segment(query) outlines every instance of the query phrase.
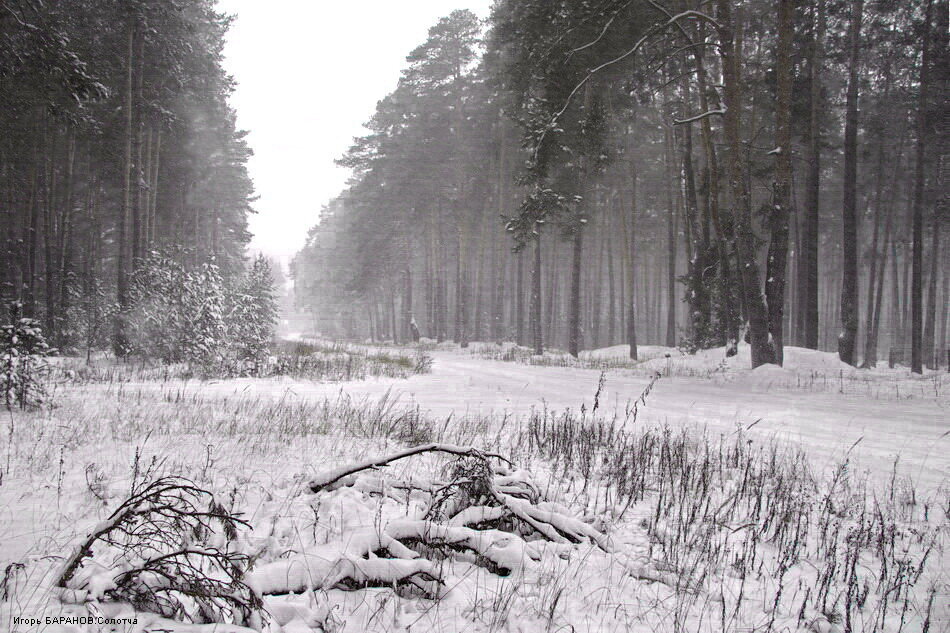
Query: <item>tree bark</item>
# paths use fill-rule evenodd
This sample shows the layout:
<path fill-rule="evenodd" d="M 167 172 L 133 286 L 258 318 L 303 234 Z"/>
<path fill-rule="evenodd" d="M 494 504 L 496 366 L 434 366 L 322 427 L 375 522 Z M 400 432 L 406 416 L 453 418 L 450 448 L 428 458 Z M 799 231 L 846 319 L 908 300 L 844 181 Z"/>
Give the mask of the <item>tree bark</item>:
<path fill-rule="evenodd" d="M 930 87 L 931 25 L 933 0 L 928 0 L 925 15 L 925 32 L 923 42 L 920 75 L 920 90 L 917 117 L 917 139 L 913 202 L 911 309 L 911 372 L 921 374 L 923 367 L 922 349 L 923 303 L 923 269 L 922 265 L 923 245 L 923 219 L 926 143 L 928 128 L 929 93 Z"/>
<path fill-rule="evenodd" d="M 720 206 L 720 174 L 718 158 L 712 135 L 711 118 L 707 116 L 700 121 L 701 137 L 706 158 L 706 189 L 707 211 L 704 238 L 705 249 L 713 248 L 709 242 L 708 225 L 710 219 L 716 234 L 716 255 L 719 266 L 719 335 L 731 347 L 738 342 L 738 310 L 730 287 L 733 282 L 730 275 L 729 255 L 730 251 L 729 239 L 722 222 Z M 692 50 L 700 100 L 700 108 L 702 112 L 710 112 L 714 107 L 709 101 L 710 89 L 708 85 L 704 57 L 704 50 L 702 46 L 693 46 Z M 705 41 L 705 23 L 700 23 L 700 40 Z M 713 263 L 708 261 L 707 266 Z"/>
<path fill-rule="evenodd" d="M 123 164 L 123 199 L 120 211 L 118 234 L 116 242 L 117 254 L 117 300 L 119 308 L 114 318 L 113 349 L 117 357 L 125 356 L 127 352 L 126 314 L 129 308 L 129 288 L 127 251 L 128 223 L 132 199 L 132 148 L 133 126 L 133 67 L 135 27 L 131 19 L 128 28 L 126 64 L 125 101 L 124 105 L 125 131 L 124 136 L 125 154 Z"/>
<path fill-rule="evenodd" d="M 692 123 L 686 123 L 682 126 L 682 169 L 684 192 L 685 221 L 691 244 L 691 255 L 688 262 L 688 273 L 690 281 L 687 295 L 689 306 L 691 335 L 696 345 L 705 347 L 709 341 L 711 317 L 711 307 L 710 296 L 704 279 L 705 261 L 708 250 L 708 244 L 700 227 L 698 201 L 693 160 Z M 683 79 L 684 119 L 689 119 L 692 113 L 691 96 L 688 79 Z"/>
<path fill-rule="evenodd" d="M 878 358 L 878 346 L 884 289 L 888 258 L 888 247 L 891 240 L 897 184 L 900 177 L 905 137 L 902 132 L 894 161 L 894 175 L 888 193 L 886 203 L 883 199 L 882 192 L 885 179 L 884 158 L 884 147 L 883 140 L 879 145 L 879 160 L 878 182 L 876 195 L 878 208 L 876 215 L 883 213 L 885 223 L 880 254 L 878 253 L 877 218 L 875 222 L 875 232 L 872 245 L 872 271 L 869 281 L 868 294 L 869 298 L 865 355 L 862 365 L 865 368 L 875 368 Z"/>
<path fill-rule="evenodd" d="M 516 280 L 515 288 L 516 298 L 515 296 L 516 344 L 519 346 L 525 346 L 524 331 L 524 301 L 525 297 L 524 288 L 524 252 L 520 251 L 517 255 Z M 540 260 L 540 250 L 536 251 L 536 260 Z M 541 248 L 536 244 L 536 249 Z"/>
<path fill-rule="evenodd" d="M 950 349 L 948 349 L 947 328 L 950 315 L 945 307 L 943 310 L 939 311 L 940 317 L 940 333 L 936 352 L 938 357 L 935 364 L 938 368 L 942 365 L 947 366 L 950 372 Z M 950 256 L 948 256 L 948 248 L 939 256 L 942 258 L 943 274 L 942 295 L 944 307 L 950 302 L 950 275 L 947 274 L 948 266 L 950 266 Z"/>
<path fill-rule="evenodd" d="M 407 263 L 404 272 L 404 304 L 403 308 L 404 316 L 404 339 L 408 341 L 415 341 L 415 335 L 412 328 L 414 322 L 413 303 L 413 286 L 411 265 Z M 410 246 L 409 252 L 412 251 Z"/>
<path fill-rule="evenodd" d="M 582 255 L 583 243 L 583 229 L 582 218 L 576 218 L 576 225 L 573 230 L 572 243 L 572 264 L 571 293 L 569 303 L 569 332 L 568 351 L 572 356 L 577 357 L 581 346 L 581 326 L 580 322 L 581 296 Z"/>
<path fill-rule="evenodd" d="M 752 368 L 774 361 L 774 353 L 769 339 L 768 312 L 761 289 L 755 250 L 755 237 L 752 226 L 751 201 L 742 162 L 744 155 L 740 134 L 741 90 L 739 66 L 739 47 L 736 41 L 730 0 L 718 0 L 719 36 L 723 70 L 725 106 L 724 125 L 725 140 L 729 150 L 728 172 L 735 210 L 733 214 L 737 257 L 742 294 L 748 316 Z"/>
<path fill-rule="evenodd" d="M 55 335 L 58 320 L 56 301 L 56 242 L 55 211 L 57 183 L 56 154 L 56 133 L 50 131 L 49 117 L 44 117 L 44 144 L 45 148 L 44 185 L 45 190 L 43 215 L 44 219 L 43 235 L 45 312 L 45 325 L 47 333 Z"/>
<path fill-rule="evenodd" d="M 821 142 L 820 123 L 822 100 L 821 63 L 825 24 L 825 5 L 823 0 L 818 0 L 808 63 L 810 98 L 807 140 L 807 171 L 806 192 L 802 226 L 802 250 L 798 265 L 799 319 L 799 344 L 809 349 L 818 349 L 819 313 L 819 277 L 818 258 Z"/>
<path fill-rule="evenodd" d="M 885 222 L 882 254 L 881 252 L 876 288 L 869 286 L 869 295 L 875 297 L 868 333 L 865 356 L 863 367 L 874 368 L 877 362 L 877 353 L 883 296 L 884 292 L 884 282 L 888 257 L 888 245 L 891 239 L 893 212 L 893 206 L 889 205 Z"/>
<path fill-rule="evenodd" d="M 940 236 L 941 226 L 939 213 L 934 212 L 932 228 L 932 245 L 930 259 L 930 270 L 928 288 L 928 305 L 922 345 L 923 361 L 929 369 L 937 369 L 938 360 L 935 351 L 935 334 L 936 330 L 938 274 L 940 270 L 938 263 L 941 259 L 940 252 Z"/>
<path fill-rule="evenodd" d="M 61 315 L 66 318 L 70 303 L 70 278 L 72 270 L 73 248 L 73 238 L 72 231 L 74 203 L 74 176 L 76 145 L 75 132 L 71 126 L 67 134 L 67 148 L 64 203 L 60 216 L 60 229 L 58 275 L 59 283 L 59 303 Z"/>
<path fill-rule="evenodd" d="M 507 259 L 501 252 L 503 241 L 496 236 L 493 240 L 493 268 L 495 272 L 493 283 L 492 317 L 491 338 L 496 342 L 501 342 L 504 337 L 503 329 L 504 313 L 504 283 Z M 498 144 L 497 197 L 497 210 L 499 218 L 505 216 L 507 197 L 507 181 L 504 124 L 504 113 L 499 109 L 498 132 Z"/>
<path fill-rule="evenodd" d="M 861 41 L 860 43 L 863 0 L 853 0 L 851 7 L 849 69 L 849 78 L 846 103 L 846 115 L 844 145 L 844 161 L 842 223 L 843 230 L 842 241 L 843 254 L 841 300 L 841 318 L 842 330 L 838 339 L 838 351 L 840 360 L 850 365 L 856 365 L 856 340 L 859 323 L 858 304 L 857 205 L 857 159 L 858 93 Z"/>
<path fill-rule="evenodd" d="M 635 280 L 637 269 L 636 261 L 637 187 L 639 174 L 636 164 L 631 156 L 630 192 L 629 233 L 629 241 L 627 245 L 629 270 L 628 288 L 627 327 L 626 335 L 628 347 L 629 359 L 638 360 L 638 350 L 636 320 L 636 295 Z"/>
<path fill-rule="evenodd" d="M 143 116 L 144 92 L 145 37 L 140 32 L 138 44 L 137 65 L 134 94 L 134 114 L 136 119 L 134 123 L 133 150 L 132 201 L 132 272 L 138 271 L 143 257 L 143 225 L 145 185 L 143 167 L 144 125 Z M 218 222 L 213 222 L 212 231 L 216 230 Z"/>
<path fill-rule="evenodd" d="M 666 126 L 664 135 L 666 140 L 664 156 L 666 167 L 666 199 L 668 212 L 667 229 L 668 258 L 667 263 L 667 314 L 665 343 L 667 347 L 674 347 L 676 343 L 676 275 L 678 220 L 679 214 L 675 205 L 672 187 L 673 183 L 673 172 L 671 156 L 673 155 L 672 140 L 672 131 Z M 631 274 L 631 283 L 633 275 Z"/>
<path fill-rule="evenodd" d="M 779 4 L 777 56 L 776 63 L 777 94 L 776 107 L 776 143 L 778 151 L 775 163 L 774 198 L 771 221 L 771 237 L 767 263 L 766 294 L 769 316 L 769 330 L 771 335 L 775 363 L 783 365 L 785 282 L 792 198 L 791 128 L 792 86 L 791 50 L 794 27 L 794 0 L 780 0 Z"/>
<path fill-rule="evenodd" d="M 534 248 L 534 265 L 532 273 L 531 314 L 531 319 L 532 340 L 535 354 L 539 355 L 543 354 L 542 309 L 542 297 L 541 293 L 542 283 L 542 255 L 541 230 L 540 225 L 535 225 L 536 234 Z"/>
<path fill-rule="evenodd" d="M 607 316 L 606 345 L 609 346 L 613 345 L 615 339 L 616 301 L 615 290 L 616 292 L 612 232 L 612 216 L 610 212 L 613 206 L 610 199 L 605 207 L 606 237 L 605 251 L 606 255 L 607 273 L 607 293 L 608 301 Z"/>

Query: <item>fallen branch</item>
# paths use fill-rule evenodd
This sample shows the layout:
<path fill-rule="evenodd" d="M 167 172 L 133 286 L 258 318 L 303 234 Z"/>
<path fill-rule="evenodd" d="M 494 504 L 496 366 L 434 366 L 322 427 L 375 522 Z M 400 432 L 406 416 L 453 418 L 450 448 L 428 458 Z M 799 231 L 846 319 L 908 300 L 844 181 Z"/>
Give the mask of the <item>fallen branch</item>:
<path fill-rule="evenodd" d="M 352 554 L 328 551 L 324 546 L 310 551 L 264 565 L 252 571 L 249 578 L 252 585 L 263 595 L 281 595 L 318 590 L 339 589 L 353 590 L 370 587 L 410 587 L 421 591 L 426 597 L 435 598 L 442 580 L 436 565 L 427 559 L 379 558 L 366 553 L 367 558 Z"/>
<path fill-rule="evenodd" d="M 376 469 L 401 459 L 428 452 L 438 452 L 455 455 L 461 457 L 494 458 L 511 465 L 508 459 L 496 454 L 486 453 L 471 447 L 461 447 L 448 444 L 432 443 L 412 447 L 398 453 L 342 468 L 329 471 L 320 474 L 309 482 L 309 489 L 314 493 L 324 490 L 332 490 L 334 485 L 350 476 L 365 470 Z"/>
<path fill-rule="evenodd" d="M 251 561 L 247 555 L 229 550 L 227 545 L 236 538 L 238 527 L 248 526 L 216 502 L 212 494 L 183 478 L 166 477 L 142 485 L 107 518 L 96 526 L 65 561 L 56 577 L 55 587 L 62 601 L 76 603 L 105 599 L 128 602 L 137 608 L 198 623 L 214 622 L 244 624 L 261 628 L 263 623 L 261 598 L 243 579 Z M 108 566 L 97 561 L 97 557 L 109 560 Z"/>

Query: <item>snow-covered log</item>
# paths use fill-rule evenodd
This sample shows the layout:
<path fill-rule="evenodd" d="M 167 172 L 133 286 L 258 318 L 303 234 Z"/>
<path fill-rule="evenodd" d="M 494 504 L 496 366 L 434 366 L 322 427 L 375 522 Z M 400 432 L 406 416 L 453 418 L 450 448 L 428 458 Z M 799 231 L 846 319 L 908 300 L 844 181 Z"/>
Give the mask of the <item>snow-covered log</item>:
<path fill-rule="evenodd" d="M 420 556 L 416 549 L 439 551 L 443 554 L 469 556 L 472 562 L 500 576 L 519 574 L 530 561 L 538 560 L 538 554 L 520 536 L 497 530 L 480 530 L 413 519 L 393 521 L 380 529 L 363 530 L 349 536 L 345 542 L 339 541 L 312 547 L 299 554 L 254 568 L 247 581 L 262 595 L 279 595 L 337 588 L 354 590 L 369 587 L 415 588 L 428 597 L 436 597 L 442 580 L 437 563 Z"/>
<path fill-rule="evenodd" d="M 475 530 L 467 527 L 439 524 L 428 521 L 415 520 L 393 521 L 386 528 L 386 533 L 408 547 L 421 546 L 442 550 L 473 553 L 477 564 L 500 576 L 507 576 L 521 571 L 529 560 L 538 560 L 538 554 L 532 550 L 524 540 L 515 534 L 498 530 Z"/>
<path fill-rule="evenodd" d="M 432 561 L 420 558 L 382 558 L 371 556 L 367 558 L 342 553 L 337 549 L 322 546 L 288 558 L 263 565 L 249 574 L 249 582 L 261 595 L 278 595 L 336 588 L 347 589 L 357 589 L 369 587 L 414 587 L 428 597 L 435 597 L 441 580 L 437 567 Z"/>

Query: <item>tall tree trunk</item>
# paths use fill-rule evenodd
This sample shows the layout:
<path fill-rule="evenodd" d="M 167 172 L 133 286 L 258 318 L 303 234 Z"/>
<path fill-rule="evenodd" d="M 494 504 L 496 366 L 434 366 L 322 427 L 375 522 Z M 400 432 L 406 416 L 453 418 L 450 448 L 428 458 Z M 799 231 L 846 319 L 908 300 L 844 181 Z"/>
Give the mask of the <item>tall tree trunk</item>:
<path fill-rule="evenodd" d="M 59 285 L 59 302 L 61 314 L 65 319 L 70 303 L 70 277 L 72 272 L 73 242 L 72 228 L 74 205 L 74 173 L 76 146 L 75 133 L 71 126 L 67 134 L 67 148 L 64 203 L 60 216 L 60 233 L 58 271 Z"/>
<path fill-rule="evenodd" d="M 438 209 L 437 221 L 438 227 L 438 273 L 436 277 L 438 304 L 438 318 L 437 341 L 441 342 L 448 338 L 448 278 L 449 274 L 448 257 L 444 232 L 444 218 L 442 201 L 440 199 Z"/>
<path fill-rule="evenodd" d="M 846 103 L 846 113 L 844 149 L 843 204 L 842 208 L 843 230 L 842 241 L 843 255 L 841 301 L 841 318 L 842 330 L 838 340 L 838 351 L 840 360 L 850 365 L 856 365 L 856 341 L 859 322 L 858 307 L 857 201 L 857 159 L 858 97 L 861 44 L 860 40 L 863 0 L 852 0 L 850 30 L 849 78 Z"/>
<path fill-rule="evenodd" d="M 520 251 L 517 255 L 516 280 L 515 288 L 516 296 L 515 298 L 516 344 L 520 346 L 525 346 L 524 331 L 524 301 L 525 297 L 524 286 L 524 251 Z M 540 254 L 539 245 L 536 245 L 536 260 L 540 262 Z"/>
<path fill-rule="evenodd" d="M 668 258 L 667 263 L 667 314 L 665 343 L 667 347 L 674 347 L 676 342 L 676 273 L 678 221 L 678 212 L 674 202 L 673 189 L 673 168 L 671 158 L 673 154 L 672 141 L 672 132 L 668 126 L 664 130 L 665 144 L 664 156 L 666 169 L 665 187 L 667 208 L 668 212 L 667 231 Z"/>
<path fill-rule="evenodd" d="M 700 225 L 698 201 L 693 160 L 692 123 L 686 123 L 682 126 L 682 172 L 683 176 L 685 220 L 687 227 L 687 233 L 691 238 L 691 255 L 688 262 L 688 273 L 690 281 L 688 294 L 691 334 L 695 344 L 702 347 L 706 346 L 710 339 L 711 304 L 708 290 L 703 278 L 706 266 L 705 261 L 708 245 Z M 692 116 L 691 95 L 688 78 L 684 77 L 683 83 L 684 119 L 688 119 Z"/>
<path fill-rule="evenodd" d="M 50 131 L 49 121 L 47 116 L 44 126 L 44 144 L 46 151 L 44 173 L 45 194 L 44 199 L 44 228 L 43 232 L 44 260 L 45 323 L 46 330 L 51 336 L 56 337 L 58 319 L 56 307 L 56 241 L 55 213 L 57 182 L 57 175 L 56 164 L 57 160 L 56 151 L 57 144 L 55 131 Z"/>
<path fill-rule="evenodd" d="M 152 173 L 149 181 L 149 207 L 146 240 L 146 250 L 151 248 L 157 237 L 157 210 L 159 171 L 161 152 L 161 145 L 162 137 L 160 125 L 156 125 L 155 130 L 153 135 L 154 155 L 151 162 Z"/>
<path fill-rule="evenodd" d="M 591 335 L 589 344 L 593 350 L 601 347 L 601 340 L 602 302 L 603 292 L 602 283 L 603 279 L 604 257 L 603 230 L 597 226 L 591 241 L 596 250 L 595 260 L 590 267 L 589 280 L 587 286 L 587 293 L 589 298 L 590 314 L 590 329 Z M 602 222 L 606 218 L 600 218 Z"/>
<path fill-rule="evenodd" d="M 378 339 L 377 338 L 374 310 L 375 298 L 370 297 L 366 304 L 367 321 L 369 330 L 369 337 L 371 342 L 376 343 Z"/>
<path fill-rule="evenodd" d="M 577 217 L 575 221 L 572 238 L 572 264 L 571 293 L 569 303 L 569 313 L 568 317 L 569 329 L 568 351 L 572 356 L 577 357 L 581 346 L 581 279 L 582 269 L 583 231 L 582 217 Z M 585 196 L 585 205 L 589 203 Z"/>
<path fill-rule="evenodd" d="M 936 352 L 938 356 L 936 360 L 936 367 L 943 365 L 948 367 L 948 371 L 950 371 L 950 348 L 948 348 L 947 329 L 950 318 L 950 312 L 946 308 L 950 300 L 950 275 L 947 274 L 948 267 L 950 267 L 950 249 L 944 249 L 943 253 L 939 255 L 942 259 L 943 273 L 942 295 L 944 308 L 937 313 L 940 314 L 940 333 Z"/>
<path fill-rule="evenodd" d="M 416 337 L 412 327 L 415 321 L 413 310 L 413 289 L 411 265 L 408 262 L 404 270 L 404 339 L 408 341 L 415 341 Z M 412 252 L 411 247 L 406 252 Z"/>
<path fill-rule="evenodd" d="M 542 297 L 541 293 L 542 283 L 542 257 L 541 228 L 539 224 L 535 228 L 536 234 L 534 248 L 534 265 L 532 273 L 531 312 L 530 321 L 531 319 L 532 340 L 535 354 L 539 355 L 543 354 L 542 309 Z M 519 326 L 521 321 L 519 317 Z"/>
<path fill-rule="evenodd" d="M 455 287 L 455 301 L 454 330 L 453 339 L 456 343 L 460 343 L 463 338 L 463 303 L 462 298 L 463 286 L 462 277 L 463 257 L 462 253 L 463 249 L 463 239 L 461 226 L 457 227 L 456 238 Z"/>
<path fill-rule="evenodd" d="M 128 27 L 127 42 L 125 96 L 124 110 L 125 126 L 124 136 L 125 154 L 123 164 L 123 199 L 120 211 L 118 233 L 116 241 L 117 255 L 117 299 L 119 307 L 114 318 L 113 349 L 116 356 L 125 356 L 127 352 L 126 318 L 129 307 L 129 286 L 127 252 L 128 224 L 132 200 L 132 149 L 133 127 L 133 65 L 135 30 L 134 21 L 130 19 Z"/>
<path fill-rule="evenodd" d="M 883 199 L 883 184 L 885 180 L 884 153 L 883 140 L 879 145 L 878 161 L 879 165 L 877 190 L 876 192 L 877 204 L 876 216 L 883 212 L 885 225 L 880 256 L 878 252 L 877 225 L 879 221 L 875 218 L 875 229 L 872 247 L 872 272 L 870 276 L 868 291 L 869 298 L 868 307 L 867 334 L 864 360 L 861 367 L 874 369 L 878 359 L 878 345 L 884 289 L 888 258 L 888 246 L 891 240 L 897 184 L 900 176 L 905 136 L 902 132 L 894 161 L 894 175 L 889 188 L 886 203 Z"/>
<path fill-rule="evenodd" d="M 727 342 L 731 351 L 738 340 L 739 323 L 738 318 L 738 308 L 734 303 L 734 296 L 731 289 L 730 267 L 729 263 L 730 241 L 722 222 L 720 206 L 720 175 L 719 164 L 715 145 L 713 141 L 710 116 L 706 116 L 700 122 L 701 135 L 706 161 L 706 188 L 707 210 L 704 240 L 706 249 L 710 249 L 708 226 L 710 219 L 716 233 L 716 255 L 719 267 L 719 336 Z M 704 58 L 704 47 L 694 45 L 692 49 L 702 112 L 710 112 L 713 107 L 709 100 L 709 90 Z M 705 23 L 699 23 L 699 41 L 705 41 Z M 703 266 L 711 266 L 713 262 L 709 261 Z"/>
<path fill-rule="evenodd" d="M 374 320 L 376 327 L 376 334 L 379 341 L 385 342 L 386 338 L 385 329 L 385 316 L 384 311 L 381 307 L 381 303 L 378 296 L 374 290 L 372 305 Z"/>
<path fill-rule="evenodd" d="M 912 287 L 911 273 L 913 256 L 912 251 L 912 245 L 909 240 L 905 240 L 903 249 L 904 255 L 903 260 L 901 289 L 902 293 L 901 306 L 900 353 L 901 362 L 906 365 L 911 358 L 908 352 L 910 348 L 908 342 L 911 334 L 910 330 L 911 326 L 912 312 L 911 297 Z M 911 209 L 911 223 L 912 221 L 912 207 Z"/>
<path fill-rule="evenodd" d="M 143 167 L 144 125 L 143 117 L 144 109 L 144 89 L 145 39 L 144 34 L 140 33 L 138 45 L 137 66 L 134 94 L 134 111 L 135 115 L 133 142 L 133 165 L 132 185 L 133 189 L 132 198 L 132 272 L 136 271 L 140 267 L 143 254 L 143 225 L 145 185 Z M 213 222 L 212 229 L 213 234 L 217 227 L 217 222 Z M 216 246 L 212 246 L 212 252 L 216 251 Z"/>
<path fill-rule="evenodd" d="M 639 170 L 631 155 L 630 173 L 629 230 L 628 242 L 626 245 L 628 253 L 628 287 L 627 328 L 626 335 L 629 358 L 633 360 L 638 360 L 638 350 L 636 320 L 636 313 L 637 309 L 635 279 L 637 271 L 636 256 L 637 214 L 637 197 Z"/>
<path fill-rule="evenodd" d="M 492 337 L 493 341 L 500 343 L 505 339 L 504 323 L 505 305 L 505 281 L 507 273 L 507 265 L 509 256 L 504 247 L 501 239 L 496 238 L 493 242 L 499 244 L 498 250 L 496 251 L 497 267 L 494 292 L 495 298 L 493 312 L 493 324 Z"/>
<path fill-rule="evenodd" d="M 874 319 L 875 291 L 879 262 L 879 247 L 882 213 L 881 207 L 883 174 L 883 142 L 879 141 L 877 164 L 877 181 L 875 187 L 875 193 L 873 205 L 872 232 L 872 242 L 870 250 L 870 265 L 867 290 L 867 303 L 865 323 L 866 332 L 865 343 L 865 356 L 860 367 L 865 368 L 872 367 L 876 359 L 871 358 L 867 351 L 871 348 L 871 335 Z"/>
<path fill-rule="evenodd" d="M 399 330 L 397 326 L 396 292 L 394 288 L 390 287 L 389 292 L 389 304 L 390 330 L 391 337 L 394 343 L 399 343 L 400 341 Z"/>
<path fill-rule="evenodd" d="M 873 369 L 876 365 L 882 305 L 884 290 L 884 283 L 888 258 L 888 245 L 891 240 L 893 214 L 893 200 L 888 206 L 886 217 L 882 250 L 877 278 L 877 288 L 869 287 L 869 294 L 875 298 L 867 339 L 864 366 Z"/>
<path fill-rule="evenodd" d="M 785 284 L 789 231 L 789 221 L 792 211 L 791 115 L 792 105 L 792 71 L 791 50 L 794 27 L 794 0 L 779 0 L 779 7 L 776 69 L 777 89 L 776 112 L 776 144 L 778 149 L 775 164 L 774 198 L 771 221 L 771 237 L 768 256 L 765 291 L 769 314 L 769 326 L 776 364 L 783 365 Z"/>
<path fill-rule="evenodd" d="M 923 361 L 929 369 L 936 369 L 938 361 L 935 352 L 935 334 L 936 330 L 938 275 L 940 269 L 938 265 L 941 259 L 940 252 L 940 234 L 941 228 L 940 215 L 935 210 L 932 227 L 932 245 L 930 259 L 930 270 L 928 288 L 928 305 L 922 345 Z"/>
<path fill-rule="evenodd" d="M 819 281 L 818 252 L 821 155 L 820 119 L 822 110 L 822 89 L 821 74 L 822 46 L 825 28 L 825 6 L 823 0 L 818 0 L 810 45 L 808 66 L 810 97 L 807 139 L 807 168 L 806 191 L 802 227 L 802 251 L 798 262 L 799 328 L 798 344 L 811 349 L 818 349 L 819 313 L 818 289 Z"/>
<path fill-rule="evenodd" d="M 729 151 L 728 172 L 735 210 L 733 214 L 737 257 L 742 294 L 748 316 L 752 368 L 774 361 L 774 354 L 769 338 L 768 313 L 761 290 L 751 212 L 751 201 L 743 167 L 744 154 L 740 134 L 741 94 L 739 48 L 732 18 L 730 0 L 718 0 L 719 35 L 723 68 L 725 112 L 724 117 L 724 134 Z"/>
<path fill-rule="evenodd" d="M 608 201 L 605 207 L 605 220 L 607 224 L 606 231 L 606 242 L 605 247 L 607 270 L 607 296 L 608 300 L 607 317 L 606 346 L 612 346 L 615 340 L 616 310 L 616 298 L 615 273 L 612 235 L 613 231 L 611 211 L 613 207 L 612 197 Z"/>
<path fill-rule="evenodd" d="M 553 263 L 546 267 L 548 280 L 547 293 L 544 303 L 546 306 L 545 316 L 543 320 L 543 332 L 547 333 L 547 337 L 549 341 L 553 341 L 555 336 L 555 329 L 556 323 L 558 294 L 557 294 L 560 272 L 556 262 L 555 253 L 555 244 L 553 240 L 547 243 L 547 260 Z"/>
<path fill-rule="evenodd" d="M 923 269 L 922 265 L 923 245 L 923 218 L 926 146 L 926 139 L 928 132 L 928 109 L 930 105 L 929 94 L 930 87 L 931 25 L 933 0 L 928 0 L 925 15 L 925 32 L 923 42 L 920 75 L 920 90 L 917 117 L 917 139 L 913 202 L 913 236 L 911 306 L 911 371 L 920 374 L 923 368 L 922 348 L 923 304 Z"/>
<path fill-rule="evenodd" d="M 507 258 L 502 256 L 503 241 L 496 236 L 492 238 L 493 250 L 493 276 L 491 328 L 491 339 L 496 342 L 501 342 L 503 338 L 505 265 Z M 497 213 L 499 217 L 504 217 L 506 213 L 507 195 L 507 173 L 505 133 L 505 120 L 503 111 L 499 108 L 497 125 L 498 135 L 498 150 L 496 184 Z M 489 235 L 494 235 L 494 231 Z"/>
<path fill-rule="evenodd" d="M 461 274 L 460 279 L 460 289 L 458 295 L 460 317 L 459 343 L 461 348 L 468 348 L 470 339 L 469 325 L 470 297 L 470 274 L 468 270 L 464 270 Z"/>

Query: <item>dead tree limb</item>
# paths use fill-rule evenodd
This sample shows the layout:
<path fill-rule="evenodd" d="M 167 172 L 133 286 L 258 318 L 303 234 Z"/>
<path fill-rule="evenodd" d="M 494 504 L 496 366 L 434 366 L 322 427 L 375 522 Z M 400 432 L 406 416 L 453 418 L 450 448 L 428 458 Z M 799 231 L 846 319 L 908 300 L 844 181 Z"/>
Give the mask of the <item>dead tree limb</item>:
<path fill-rule="evenodd" d="M 327 489 L 332 490 L 335 484 L 348 477 L 365 470 L 374 470 L 398 460 L 428 452 L 438 452 L 455 455 L 461 457 L 494 458 L 511 465 L 510 461 L 506 458 L 496 454 L 486 453 L 471 447 L 461 447 L 449 444 L 431 443 L 409 448 L 397 453 L 322 473 L 309 482 L 310 491 L 315 493 Z"/>

